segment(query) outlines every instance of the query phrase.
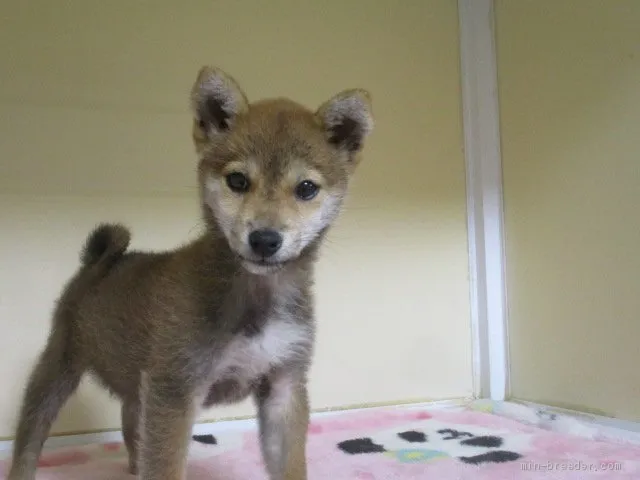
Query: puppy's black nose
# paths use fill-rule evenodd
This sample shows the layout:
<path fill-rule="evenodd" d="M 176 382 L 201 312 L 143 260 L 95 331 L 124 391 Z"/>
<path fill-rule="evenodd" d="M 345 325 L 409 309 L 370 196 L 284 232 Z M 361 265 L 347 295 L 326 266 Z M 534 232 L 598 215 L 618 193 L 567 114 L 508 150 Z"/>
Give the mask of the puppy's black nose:
<path fill-rule="evenodd" d="M 248 241 L 251 247 L 254 252 L 264 258 L 272 256 L 279 250 L 282 245 L 283 241 L 281 234 L 274 230 L 268 229 L 264 229 L 260 230 L 256 230 L 250 233 Z"/>

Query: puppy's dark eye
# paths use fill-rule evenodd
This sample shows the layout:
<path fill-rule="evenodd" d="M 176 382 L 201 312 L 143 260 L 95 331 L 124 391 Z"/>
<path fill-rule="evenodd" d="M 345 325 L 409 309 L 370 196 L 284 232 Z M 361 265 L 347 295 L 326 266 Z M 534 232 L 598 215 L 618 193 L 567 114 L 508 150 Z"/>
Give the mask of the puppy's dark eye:
<path fill-rule="evenodd" d="M 249 179 L 243 174 L 239 172 L 232 172 L 226 176 L 226 182 L 229 188 L 233 191 L 238 193 L 242 193 L 248 191 L 250 184 Z"/>
<path fill-rule="evenodd" d="M 300 199 L 307 201 L 313 199 L 317 194 L 320 188 L 316 184 L 309 180 L 304 180 L 296 186 L 295 191 L 296 196 Z"/>

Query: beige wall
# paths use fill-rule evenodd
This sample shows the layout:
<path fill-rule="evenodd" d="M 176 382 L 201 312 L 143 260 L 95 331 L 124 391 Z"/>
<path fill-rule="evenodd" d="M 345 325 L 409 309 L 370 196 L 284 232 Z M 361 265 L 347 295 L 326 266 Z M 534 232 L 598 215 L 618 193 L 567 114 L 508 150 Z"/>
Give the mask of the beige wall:
<path fill-rule="evenodd" d="M 194 235 L 198 217 L 194 194 L 194 156 L 189 140 L 187 93 L 200 64 L 214 62 L 237 76 L 251 98 L 287 94 L 313 107 L 343 88 L 362 85 L 373 91 L 377 125 L 345 213 L 326 246 L 318 275 L 319 344 L 312 379 L 312 401 L 314 408 L 469 396 L 472 392 L 463 153 L 461 146 L 457 14 L 454 0 L 386 2 L 361 0 L 301 2 L 295 0 L 154 2 L 80 0 L 57 2 L 27 0 L 7 3 L 4 15 L 10 19 L 0 30 L 0 316 L 4 335 L 0 337 L 2 394 L 0 398 L 0 436 L 11 435 L 21 387 L 47 333 L 49 313 L 58 290 L 77 265 L 77 252 L 89 228 L 99 220 L 123 219 L 133 226 L 135 247 L 165 249 Z M 57 432 L 119 427 L 118 405 L 90 382 L 85 382 L 54 426 Z M 249 404 L 210 412 L 207 418 L 253 413 Z"/>
<path fill-rule="evenodd" d="M 521 398 L 640 421 L 640 317 L 640 217 L 638 213 L 640 199 L 640 3 L 636 0 L 498 0 L 496 4 L 502 139 L 505 191 L 507 265 L 512 395 Z"/>

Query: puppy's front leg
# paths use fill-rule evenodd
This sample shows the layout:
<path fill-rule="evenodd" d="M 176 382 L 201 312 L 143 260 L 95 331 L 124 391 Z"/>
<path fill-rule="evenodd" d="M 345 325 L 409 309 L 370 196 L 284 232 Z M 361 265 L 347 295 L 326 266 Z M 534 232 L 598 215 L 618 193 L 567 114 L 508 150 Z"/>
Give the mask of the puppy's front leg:
<path fill-rule="evenodd" d="M 174 378 L 148 376 L 144 375 L 141 393 L 142 399 L 142 416 L 141 435 L 139 449 L 139 480 L 184 480 L 186 476 L 186 465 L 189 444 L 195 412 L 193 395 L 186 383 Z"/>
<path fill-rule="evenodd" d="M 271 480 L 307 480 L 306 451 L 306 442 L 309 419 L 309 407 L 306 381 L 303 375 L 289 372 L 279 372 L 274 375 L 263 380 L 256 394 L 262 451 L 267 469 Z"/>

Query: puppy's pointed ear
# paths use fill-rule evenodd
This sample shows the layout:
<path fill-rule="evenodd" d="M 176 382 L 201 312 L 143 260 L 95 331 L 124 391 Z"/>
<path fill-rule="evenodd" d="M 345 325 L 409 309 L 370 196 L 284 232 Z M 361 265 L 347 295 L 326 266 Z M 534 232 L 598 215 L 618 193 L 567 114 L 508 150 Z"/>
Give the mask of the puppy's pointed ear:
<path fill-rule="evenodd" d="M 244 93 L 233 78 L 218 68 L 204 65 L 200 70 L 191 92 L 191 106 L 194 117 L 196 134 L 209 138 L 213 135 L 224 133 L 232 127 L 237 117 L 248 109 L 248 102 Z"/>
<path fill-rule="evenodd" d="M 374 126 L 371 103 L 371 96 L 367 91 L 360 89 L 354 89 L 341 92 L 323 104 L 316 113 L 326 132 L 328 141 L 340 149 L 352 154 L 359 152 L 362 148 L 365 139 L 372 130 Z"/>

